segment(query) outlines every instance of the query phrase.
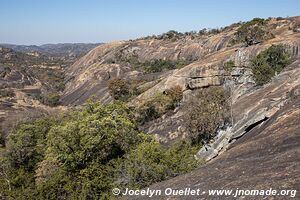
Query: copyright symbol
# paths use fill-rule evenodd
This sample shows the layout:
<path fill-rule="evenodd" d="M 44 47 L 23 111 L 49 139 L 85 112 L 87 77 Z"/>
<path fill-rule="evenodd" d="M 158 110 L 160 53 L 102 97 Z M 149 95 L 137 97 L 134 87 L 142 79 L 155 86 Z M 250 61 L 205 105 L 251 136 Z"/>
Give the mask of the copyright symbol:
<path fill-rule="evenodd" d="M 121 191 L 119 190 L 121 189 L 115 188 L 113 190 L 112 188 L 112 193 L 115 195 L 119 195 Z"/>

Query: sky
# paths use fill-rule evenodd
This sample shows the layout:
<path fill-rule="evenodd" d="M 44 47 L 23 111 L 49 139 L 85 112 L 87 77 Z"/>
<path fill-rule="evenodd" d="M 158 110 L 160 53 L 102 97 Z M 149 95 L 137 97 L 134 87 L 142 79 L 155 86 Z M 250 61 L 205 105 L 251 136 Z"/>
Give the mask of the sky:
<path fill-rule="evenodd" d="M 48 43 L 69 43 L 82 42 L 86 43 L 109 42 L 116 40 L 122 40 L 133 39 L 144 36 L 156 34 L 160 34 L 169 30 L 174 30 L 183 32 L 187 31 L 198 30 L 205 28 L 216 28 L 225 26 L 236 22 L 249 20 L 255 17 L 267 18 L 268 17 L 283 17 L 300 15 L 300 0 L 194 0 L 0 0 L 0 43 L 6 43 L 31 45 L 38 45 Z"/>

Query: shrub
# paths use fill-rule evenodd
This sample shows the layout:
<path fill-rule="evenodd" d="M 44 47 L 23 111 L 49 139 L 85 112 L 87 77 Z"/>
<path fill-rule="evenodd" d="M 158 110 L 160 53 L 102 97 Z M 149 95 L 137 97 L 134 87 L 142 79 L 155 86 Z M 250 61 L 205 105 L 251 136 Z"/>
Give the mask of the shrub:
<path fill-rule="evenodd" d="M 282 17 L 277 17 L 276 20 L 279 21 L 280 21 L 285 19 Z"/>
<path fill-rule="evenodd" d="M 9 163 L 9 159 L 6 157 L 0 155 L 0 196 L 2 199 L 6 199 L 6 197 L 8 197 L 10 189 L 11 191 L 11 186 L 10 181 L 9 172 L 11 168 L 11 167 Z M 3 153 L 1 152 L 0 152 L 1 154 Z"/>
<path fill-rule="evenodd" d="M 172 104 L 171 102 L 170 108 L 173 109 L 178 106 L 178 105 L 182 99 L 183 95 L 182 93 L 182 89 L 181 86 L 177 85 L 174 85 L 176 86 L 170 88 L 170 89 L 165 90 L 165 95 L 166 95 L 172 99 Z"/>
<path fill-rule="evenodd" d="M 65 88 L 65 82 L 63 80 L 55 82 L 54 87 L 55 90 L 58 91 L 63 91 Z"/>
<path fill-rule="evenodd" d="M 178 105 L 182 98 L 182 90 L 180 86 L 175 86 L 162 93 L 157 93 L 151 100 L 147 101 L 138 108 L 138 121 L 142 124 L 160 117 L 168 111 L 171 110 L 175 109 Z"/>
<path fill-rule="evenodd" d="M 1 89 L 0 92 L 0 98 L 3 97 L 14 97 L 15 95 L 14 91 L 11 89 Z"/>
<path fill-rule="evenodd" d="M 217 34 L 221 32 L 222 30 L 223 29 L 214 28 L 207 31 L 209 32 L 206 33 L 211 34 Z"/>
<path fill-rule="evenodd" d="M 174 39 L 172 40 L 177 39 L 184 34 L 181 33 L 173 30 L 171 30 L 167 32 L 162 34 L 163 35 L 158 36 L 159 39 Z"/>
<path fill-rule="evenodd" d="M 232 71 L 235 66 L 235 65 L 234 61 L 230 60 L 226 62 L 225 62 L 223 66 L 224 69 L 229 72 Z"/>
<path fill-rule="evenodd" d="M 116 78 L 109 81 L 108 86 L 109 92 L 114 99 L 119 100 L 126 100 L 129 96 L 130 89 L 128 83 L 124 80 L 120 78 Z"/>
<path fill-rule="evenodd" d="M 256 57 L 251 60 L 251 65 L 253 74 L 257 84 L 262 85 L 270 81 L 272 77 L 279 73 L 283 70 L 284 67 L 291 63 L 291 55 L 287 50 L 285 46 L 281 45 L 272 45 L 272 46 L 265 50 L 259 53 Z"/>
<path fill-rule="evenodd" d="M 47 94 L 43 96 L 42 95 L 42 100 L 41 100 L 43 104 L 50 106 L 58 106 L 60 103 L 60 95 L 57 93 L 51 93 Z"/>
<path fill-rule="evenodd" d="M 190 63 L 190 60 L 177 60 L 175 61 L 171 60 L 157 59 L 153 59 L 153 60 L 143 62 L 145 63 L 141 63 L 139 62 L 138 64 L 134 63 L 136 69 L 137 68 L 141 68 L 147 73 L 155 73 L 164 71 L 168 70 L 172 70 L 176 69 L 181 68 L 186 65 Z"/>
<path fill-rule="evenodd" d="M 159 118 L 161 115 L 162 114 L 158 112 L 155 104 L 151 101 L 147 101 L 147 102 L 143 104 L 143 105 L 138 108 L 137 113 L 138 113 L 137 120 L 141 125 L 149 121 Z"/>
<path fill-rule="evenodd" d="M 156 59 L 156 60 L 147 61 L 142 65 L 144 65 L 144 69 L 147 73 L 151 73 L 160 72 L 164 70 L 165 69 L 171 70 L 176 68 L 176 67 L 175 63 L 169 60 Z"/>
<path fill-rule="evenodd" d="M 71 199 L 75 198 L 86 199 L 102 197 L 108 192 L 110 192 L 115 179 L 112 175 L 120 159 L 140 142 L 144 137 L 140 137 L 140 134 L 135 124 L 133 116 L 125 104 L 119 103 L 111 104 L 104 106 L 94 103 L 89 103 L 80 111 L 75 111 L 55 121 L 48 119 L 19 124 L 9 137 L 7 153 L 10 168 L 8 172 L 8 179 L 12 184 L 12 192 L 8 191 L 13 199 L 17 199 L 23 196 L 29 199 Z"/>
<path fill-rule="evenodd" d="M 199 150 L 200 146 L 192 146 L 191 142 L 185 141 L 181 141 L 174 144 L 167 148 L 163 147 L 157 142 L 144 142 L 137 146 L 138 147 L 128 154 L 122 168 L 122 175 L 123 185 L 127 187 L 140 188 L 146 187 L 153 183 L 157 182 L 185 173 L 189 172 L 197 167 L 201 162 L 196 160 L 193 155 Z"/>
<path fill-rule="evenodd" d="M 222 127 L 227 123 L 228 119 L 228 102 L 226 101 L 226 97 L 223 88 L 219 87 L 210 87 L 208 88 L 202 89 L 197 92 L 195 96 L 190 99 L 186 104 L 186 113 L 184 117 L 186 121 L 186 126 L 189 133 L 189 136 L 194 143 L 198 143 L 200 142 L 204 143 L 208 141 L 215 136 L 218 129 Z"/>
<path fill-rule="evenodd" d="M 197 144 L 198 145 L 193 145 L 190 141 L 186 140 L 182 140 L 184 141 L 178 141 L 173 144 L 166 150 L 166 154 L 167 160 L 166 160 L 168 167 L 171 171 L 173 177 L 182 174 L 190 172 L 201 164 L 202 161 L 196 160 L 193 156 L 198 152 L 201 147 L 201 145 Z"/>

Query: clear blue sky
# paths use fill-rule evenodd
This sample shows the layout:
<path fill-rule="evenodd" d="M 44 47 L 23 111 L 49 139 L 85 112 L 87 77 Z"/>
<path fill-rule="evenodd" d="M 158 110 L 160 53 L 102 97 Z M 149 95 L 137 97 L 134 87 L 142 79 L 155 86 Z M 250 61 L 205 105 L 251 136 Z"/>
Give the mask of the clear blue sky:
<path fill-rule="evenodd" d="M 225 26 L 235 22 L 248 20 L 257 17 L 281 16 L 283 17 L 300 15 L 300 0 L 208 0 L 204 1 L 198 0 L 0 0 L 0 43 L 31 44 L 56 43 L 67 42 L 106 42 L 140 37 L 148 35 L 157 34 L 171 30 L 184 31 L 199 30 L 203 28 L 212 28 Z"/>

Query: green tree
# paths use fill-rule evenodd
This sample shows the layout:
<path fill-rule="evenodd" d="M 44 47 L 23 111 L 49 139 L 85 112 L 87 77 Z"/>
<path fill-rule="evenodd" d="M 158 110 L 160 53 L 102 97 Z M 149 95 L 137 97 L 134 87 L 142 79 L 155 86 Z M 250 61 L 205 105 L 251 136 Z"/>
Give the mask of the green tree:
<path fill-rule="evenodd" d="M 51 93 L 47 94 L 42 97 L 42 101 L 45 105 L 52 106 L 58 106 L 60 103 L 60 95 L 57 93 Z"/>
<path fill-rule="evenodd" d="M 272 46 L 265 50 L 259 53 L 256 57 L 251 60 L 251 65 L 253 74 L 257 84 L 262 85 L 270 81 L 272 77 L 279 73 L 283 70 L 283 68 L 290 64 L 292 60 L 291 55 L 288 51 L 286 47 L 283 45 L 272 45 Z"/>
<path fill-rule="evenodd" d="M 15 130 L 10 133 L 8 142 L 7 149 L 12 165 L 17 167 L 22 166 L 29 170 L 33 170 L 37 163 L 42 160 L 45 152 L 46 146 L 46 137 L 48 132 L 55 121 L 55 120 L 50 118 L 41 119 L 37 120 L 32 123 L 28 122 L 26 123 L 22 123 L 17 126 Z"/>
<path fill-rule="evenodd" d="M 100 199 L 110 200 L 117 197 L 111 195 L 111 189 L 115 187 L 121 188 L 128 187 L 140 188 L 192 170 L 200 164 L 192 156 L 199 147 L 185 142 L 165 147 L 158 143 L 150 136 L 139 132 L 132 112 L 125 104 L 120 102 L 104 105 L 98 103 L 88 102 L 86 105 L 66 114 L 51 118 L 41 119 L 30 122 L 22 123 L 16 126 L 8 140 L 9 147 L 6 152 L 0 154 L 0 195 L 5 199 Z M 178 100 L 180 95 L 179 88 L 167 91 L 164 95 Z"/>

